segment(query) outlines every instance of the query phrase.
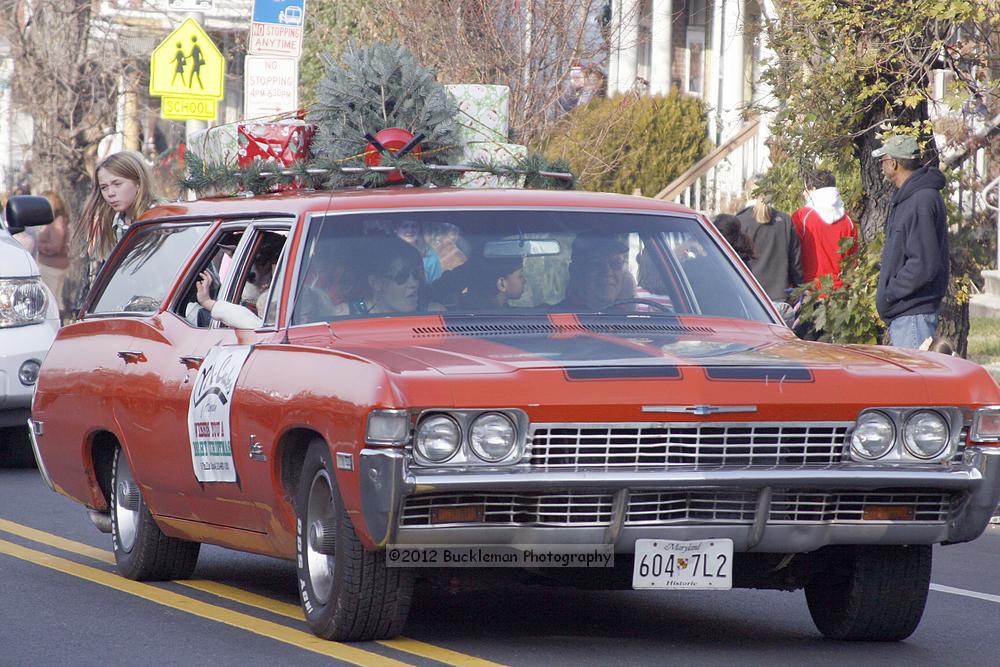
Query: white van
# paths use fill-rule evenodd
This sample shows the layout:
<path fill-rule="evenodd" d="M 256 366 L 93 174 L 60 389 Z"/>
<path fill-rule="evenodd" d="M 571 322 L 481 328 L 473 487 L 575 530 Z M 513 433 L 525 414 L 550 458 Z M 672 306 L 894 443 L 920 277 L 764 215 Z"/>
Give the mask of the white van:
<path fill-rule="evenodd" d="M 45 197 L 17 196 L 8 201 L 3 223 L 0 227 L 0 465 L 30 465 L 33 459 L 27 432 L 31 402 L 39 369 L 60 325 L 57 305 L 48 287 L 40 280 L 38 266 L 29 252 L 11 235 L 27 227 L 48 224 L 53 218 L 51 207 Z"/>

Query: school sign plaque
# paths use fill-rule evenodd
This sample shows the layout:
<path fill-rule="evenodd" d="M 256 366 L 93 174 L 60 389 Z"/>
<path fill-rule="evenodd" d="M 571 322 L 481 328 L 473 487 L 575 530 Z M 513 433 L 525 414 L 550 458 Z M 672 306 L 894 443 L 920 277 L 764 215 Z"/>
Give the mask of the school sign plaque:
<path fill-rule="evenodd" d="M 224 83 L 225 61 L 220 51 L 197 22 L 189 17 L 153 50 L 150 62 L 150 95 L 161 97 L 161 117 L 176 120 L 214 120 L 217 114 L 217 102 L 224 97 Z"/>

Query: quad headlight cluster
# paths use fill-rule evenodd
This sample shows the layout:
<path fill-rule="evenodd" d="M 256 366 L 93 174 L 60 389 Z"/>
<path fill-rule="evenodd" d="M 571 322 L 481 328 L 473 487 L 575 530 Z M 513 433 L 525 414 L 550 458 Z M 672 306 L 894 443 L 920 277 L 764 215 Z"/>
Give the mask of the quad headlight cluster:
<path fill-rule="evenodd" d="M 492 410 L 482 411 L 453 410 L 445 412 L 426 413 L 418 420 L 413 439 L 413 451 L 417 462 L 427 464 L 504 464 L 516 462 L 523 455 L 525 434 L 527 429 L 527 416 L 519 410 Z"/>
<path fill-rule="evenodd" d="M 864 461 L 921 462 L 936 462 L 947 459 L 955 452 L 962 426 L 962 412 L 956 408 L 935 407 L 931 408 L 884 408 L 868 410 L 861 413 L 851 436 L 851 452 L 854 459 Z"/>
<path fill-rule="evenodd" d="M 427 410 L 414 417 L 404 411 L 388 410 L 373 411 L 369 416 L 366 440 L 372 445 L 399 445 L 407 442 L 412 426 L 412 451 L 416 462 L 425 465 L 492 465 L 513 463 L 522 458 L 528 423 L 527 415 L 522 411 L 514 409 L 490 410 Z"/>

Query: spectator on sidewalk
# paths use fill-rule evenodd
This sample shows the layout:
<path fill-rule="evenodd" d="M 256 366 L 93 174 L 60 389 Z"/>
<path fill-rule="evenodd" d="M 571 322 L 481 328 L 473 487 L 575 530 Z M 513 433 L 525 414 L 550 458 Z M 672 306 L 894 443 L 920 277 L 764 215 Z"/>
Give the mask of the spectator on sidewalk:
<path fill-rule="evenodd" d="M 727 241 L 733 248 L 742 261 L 749 267 L 756 257 L 756 253 L 752 241 L 748 235 L 743 232 L 742 225 L 738 217 L 728 214 L 720 214 L 713 219 L 713 223 Z"/>
<path fill-rule="evenodd" d="M 841 274 L 843 257 L 856 251 L 858 234 L 857 226 L 846 212 L 844 204 L 835 183 L 835 176 L 829 171 L 816 170 L 806 176 L 807 189 L 804 195 L 805 205 L 794 212 L 791 218 L 801 242 L 803 280 L 808 283 L 824 276 L 831 276 L 835 288 L 842 287 Z M 852 247 L 845 253 L 841 253 L 841 245 L 844 238 L 853 238 Z"/>
<path fill-rule="evenodd" d="M 72 306 L 75 314 L 82 307 L 99 270 L 134 220 L 148 210 L 157 201 L 150 172 L 141 155 L 131 151 L 121 151 L 108 156 L 97 165 L 91 189 L 72 239 L 75 255 L 85 258 L 86 263 Z"/>
<path fill-rule="evenodd" d="M 41 277 L 53 294 L 61 316 L 65 315 L 65 307 L 62 296 L 64 283 L 69 264 L 68 243 L 69 239 L 66 207 L 60 195 L 54 191 L 47 191 L 42 194 L 49 200 L 54 216 L 53 222 L 41 228 L 37 235 L 38 247 L 38 264 Z"/>
<path fill-rule="evenodd" d="M 800 240 L 788 215 L 777 210 L 759 196 L 748 201 L 744 209 L 737 214 L 744 232 L 751 240 L 756 256 L 750 263 L 750 268 L 773 302 L 787 301 L 789 289 L 803 283 Z M 754 183 L 751 179 L 746 185 L 747 193 L 753 193 Z"/>
<path fill-rule="evenodd" d="M 897 135 L 888 138 L 881 148 L 872 151 L 872 156 L 880 159 L 883 176 L 898 188 L 892 198 L 885 228 L 886 236 L 881 260 L 876 299 L 878 313 L 888 326 L 891 345 L 916 349 L 927 337 L 935 335 L 940 308 L 948 287 L 950 268 L 945 204 L 941 192 L 946 183 L 944 175 L 936 167 L 920 166 L 920 148 L 911 136 Z"/>

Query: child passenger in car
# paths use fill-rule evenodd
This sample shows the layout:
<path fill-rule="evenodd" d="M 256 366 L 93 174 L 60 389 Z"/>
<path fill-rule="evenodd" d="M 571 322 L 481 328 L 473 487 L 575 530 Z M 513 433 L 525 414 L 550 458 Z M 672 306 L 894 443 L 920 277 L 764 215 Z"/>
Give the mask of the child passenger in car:
<path fill-rule="evenodd" d="M 505 308 L 510 302 L 521 298 L 525 290 L 525 282 L 522 257 L 488 258 L 480 256 L 472 260 L 466 265 L 470 271 L 468 288 L 462 299 L 461 306 L 478 309 Z"/>

